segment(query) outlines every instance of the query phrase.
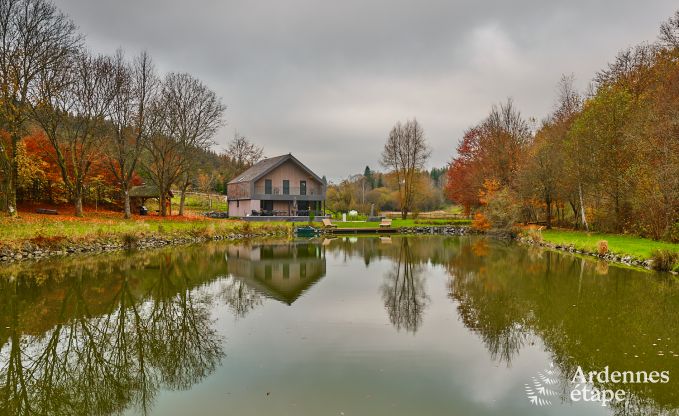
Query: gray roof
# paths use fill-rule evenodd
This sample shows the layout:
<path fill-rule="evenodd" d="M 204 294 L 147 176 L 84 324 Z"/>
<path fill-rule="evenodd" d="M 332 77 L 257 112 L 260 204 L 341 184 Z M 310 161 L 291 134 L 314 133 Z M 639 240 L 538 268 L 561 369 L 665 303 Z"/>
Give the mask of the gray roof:
<path fill-rule="evenodd" d="M 306 171 L 321 183 L 322 179 L 297 159 L 291 154 L 286 154 L 265 159 L 257 163 L 228 182 L 230 184 L 255 181 L 282 164 L 287 161 L 290 160 Z"/>

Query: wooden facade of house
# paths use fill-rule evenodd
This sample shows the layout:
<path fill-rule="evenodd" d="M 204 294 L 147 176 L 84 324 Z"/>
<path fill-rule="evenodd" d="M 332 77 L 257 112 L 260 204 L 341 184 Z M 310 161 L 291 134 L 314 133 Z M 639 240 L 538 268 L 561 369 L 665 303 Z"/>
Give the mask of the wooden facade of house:
<path fill-rule="evenodd" d="M 259 216 L 308 216 L 312 213 L 317 216 L 323 215 L 325 207 L 326 185 L 322 179 L 292 155 L 288 154 L 262 160 L 244 172 L 238 175 L 227 184 L 227 194 L 229 206 L 229 216 L 234 217 Z"/>

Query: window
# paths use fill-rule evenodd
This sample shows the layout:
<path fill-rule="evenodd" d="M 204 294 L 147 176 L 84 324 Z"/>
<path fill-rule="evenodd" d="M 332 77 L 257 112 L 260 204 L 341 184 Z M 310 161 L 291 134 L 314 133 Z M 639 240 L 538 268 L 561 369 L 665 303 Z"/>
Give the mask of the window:
<path fill-rule="evenodd" d="M 306 195 L 306 181 L 300 181 L 300 195 Z"/>
<path fill-rule="evenodd" d="M 237 209 L 239 206 L 239 200 L 235 201 L 237 202 Z"/>
<path fill-rule="evenodd" d="M 289 195 L 290 193 L 290 184 L 289 180 L 283 180 L 283 194 L 285 195 Z"/>
<path fill-rule="evenodd" d="M 265 182 L 265 194 L 272 194 L 272 180 L 270 179 L 266 179 Z"/>

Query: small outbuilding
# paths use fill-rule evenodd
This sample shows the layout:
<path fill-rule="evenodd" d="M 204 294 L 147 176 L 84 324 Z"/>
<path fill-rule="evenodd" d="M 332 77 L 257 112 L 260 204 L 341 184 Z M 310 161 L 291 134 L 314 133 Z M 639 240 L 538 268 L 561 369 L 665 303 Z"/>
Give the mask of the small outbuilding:
<path fill-rule="evenodd" d="M 145 206 L 147 200 L 152 199 L 157 199 L 160 207 L 160 192 L 158 187 L 154 185 L 145 185 L 135 186 L 130 189 L 130 202 L 132 213 L 139 213 L 142 206 Z M 172 211 L 171 198 L 175 195 L 170 191 L 166 198 L 165 204 L 169 207 L 169 214 L 171 215 Z"/>

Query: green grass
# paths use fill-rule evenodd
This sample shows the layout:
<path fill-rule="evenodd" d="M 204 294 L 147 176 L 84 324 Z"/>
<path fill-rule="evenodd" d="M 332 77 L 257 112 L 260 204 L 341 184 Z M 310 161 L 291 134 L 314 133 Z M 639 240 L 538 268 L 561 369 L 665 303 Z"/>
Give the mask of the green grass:
<path fill-rule="evenodd" d="M 212 206 L 210 209 L 210 201 L 206 194 L 187 194 L 185 202 L 185 209 L 188 211 L 192 211 L 200 213 L 210 211 L 228 211 L 228 204 L 224 199 L 223 195 L 214 194 L 211 196 Z M 175 191 L 172 200 L 172 209 L 173 213 L 178 213 L 180 202 L 180 195 L 179 191 Z M 149 210 L 154 211 L 158 210 L 158 205 L 156 201 L 152 199 L 147 201 L 146 205 Z"/>
<path fill-rule="evenodd" d="M 597 243 L 601 240 L 607 240 L 610 252 L 621 255 L 628 255 L 640 259 L 649 259 L 653 250 L 662 249 L 679 252 L 679 244 L 659 241 L 628 235 L 609 234 L 597 233 L 589 233 L 581 231 L 549 230 L 543 230 L 541 233 L 543 240 L 556 244 L 563 245 L 573 245 L 576 249 L 597 252 Z"/>
<path fill-rule="evenodd" d="M 93 214 L 89 214 L 83 220 L 72 217 L 41 217 L 33 216 L 15 219 L 7 218 L 0 218 L 0 249 L 4 246 L 16 248 L 28 242 L 41 246 L 61 246 L 71 243 L 94 241 L 118 240 L 126 236 L 190 237 L 241 234 L 253 234 L 274 232 L 287 233 L 291 230 L 292 224 L 281 222 L 253 222 L 200 218 L 165 218 L 151 217 L 144 219 L 138 217 L 130 220 Z"/>

